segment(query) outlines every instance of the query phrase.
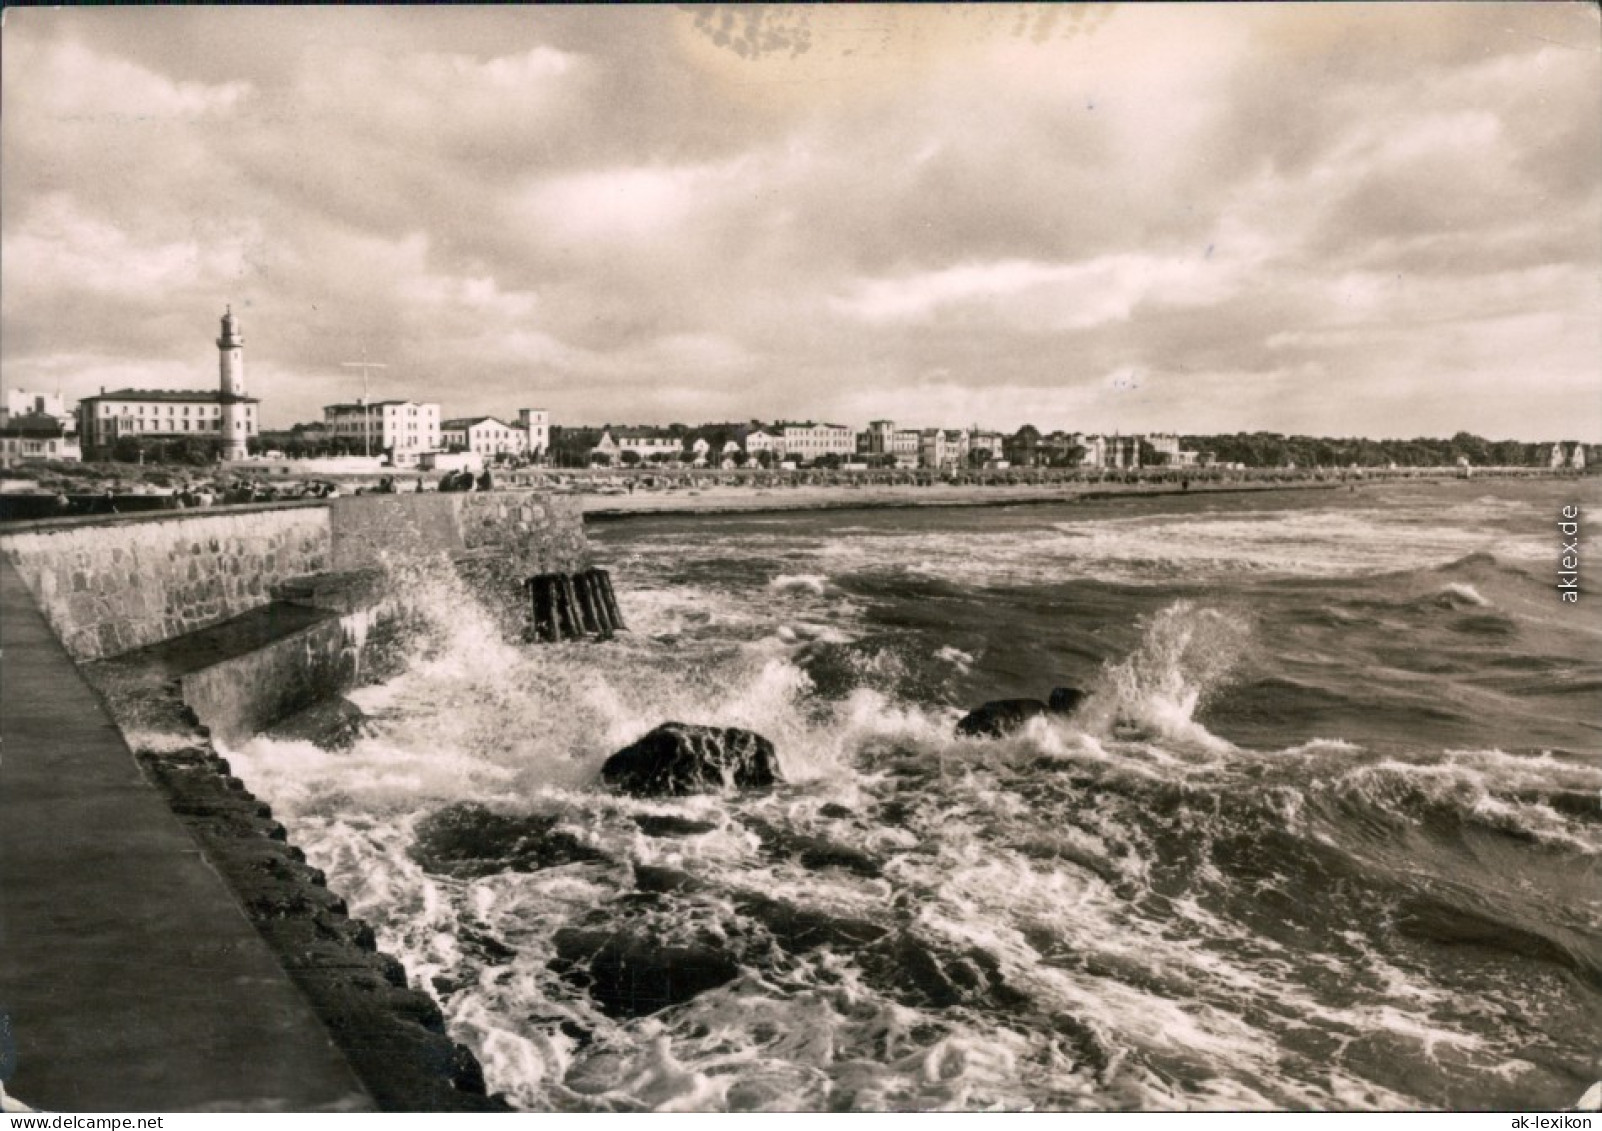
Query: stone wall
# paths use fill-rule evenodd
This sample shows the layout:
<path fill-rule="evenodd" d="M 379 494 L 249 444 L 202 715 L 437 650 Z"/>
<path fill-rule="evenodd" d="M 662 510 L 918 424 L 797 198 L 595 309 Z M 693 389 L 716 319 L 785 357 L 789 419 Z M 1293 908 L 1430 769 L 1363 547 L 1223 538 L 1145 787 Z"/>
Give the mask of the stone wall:
<path fill-rule="evenodd" d="M 181 675 L 179 681 L 181 697 L 213 739 L 226 743 L 240 742 L 358 682 L 363 673 L 374 674 L 370 656 L 363 656 L 374 643 L 372 630 L 375 625 L 392 637 L 396 616 L 377 608 L 340 617 L 332 617 L 265 645 Z"/>
<path fill-rule="evenodd" d="M 481 493 L 365 495 L 307 503 L 277 504 L 135 516 L 49 520 L 6 532 L 0 543 L 69 653 L 78 661 L 102 659 L 213 625 L 268 603 L 286 584 L 329 571 L 375 570 L 420 557 L 450 557 L 470 584 L 512 623 L 524 616 L 522 581 L 539 573 L 580 571 L 590 564 L 579 501 L 527 489 Z"/>
<path fill-rule="evenodd" d="M 0 548 L 15 566 L 51 626 L 76 661 L 103 658 L 202 628 L 269 602 L 275 584 L 328 569 L 330 554 L 330 513 L 325 505 L 243 507 L 215 513 L 184 512 L 110 520 L 72 519 L 40 524 L 0 539 Z"/>
<path fill-rule="evenodd" d="M 530 490 L 480 492 L 356 496 L 332 499 L 333 533 L 330 569 L 341 571 L 368 568 L 388 562 L 442 553 L 451 556 L 494 557 L 505 561 L 522 579 L 543 572 L 573 572 L 590 564 L 579 501 Z"/>
<path fill-rule="evenodd" d="M 446 496 L 459 501 L 460 526 L 465 550 L 476 555 L 492 549 L 494 556 L 516 563 L 520 579 L 551 572 L 578 572 L 592 564 L 583 528 L 582 505 L 578 498 L 533 491 L 503 491 L 484 493 L 469 493 Z"/>

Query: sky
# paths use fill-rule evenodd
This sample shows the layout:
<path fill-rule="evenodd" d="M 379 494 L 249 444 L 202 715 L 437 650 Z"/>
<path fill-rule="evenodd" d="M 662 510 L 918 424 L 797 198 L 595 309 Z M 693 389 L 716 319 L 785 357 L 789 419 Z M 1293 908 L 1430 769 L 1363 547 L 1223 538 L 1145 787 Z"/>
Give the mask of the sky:
<path fill-rule="evenodd" d="M 244 331 L 247 382 L 268 427 L 321 419 L 321 406 L 361 396 L 360 359 L 372 359 L 372 396 L 439 401 L 446 417 L 547 408 L 556 424 L 818 419 L 850 424 L 1206 433 L 1263 430 L 1333 436 L 1602 440 L 1602 17 L 1594 3 L 1521 4 L 981 5 L 6 9 L 0 37 L 0 384 L 75 398 L 113 387 L 214 388 L 218 318 L 231 302 Z"/>

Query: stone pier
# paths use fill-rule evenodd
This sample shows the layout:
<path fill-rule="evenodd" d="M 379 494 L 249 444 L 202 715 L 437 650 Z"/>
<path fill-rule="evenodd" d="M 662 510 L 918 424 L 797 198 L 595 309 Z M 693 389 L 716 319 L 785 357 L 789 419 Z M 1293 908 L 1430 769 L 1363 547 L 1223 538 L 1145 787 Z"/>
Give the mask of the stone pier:
<path fill-rule="evenodd" d="M 577 502 L 530 491 L 385 496 L 12 524 L 0 531 L 0 1082 L 18 1100 L 43 1111 L 505 1110 L 484 1088 L 477 1061 L 447 1038 L 437 1005 L 354 919 L 212 748 L 210 736 L 242 737 L 366 676 L 412 562 L 449 563 L 480 595 L 526 614 L 524 580 L 537 573 L 585 571 L 590 564 Z M 136 756 L 117 724 L 142 731 Z M 116 719 L 95 687 L 121 705 Z"/>

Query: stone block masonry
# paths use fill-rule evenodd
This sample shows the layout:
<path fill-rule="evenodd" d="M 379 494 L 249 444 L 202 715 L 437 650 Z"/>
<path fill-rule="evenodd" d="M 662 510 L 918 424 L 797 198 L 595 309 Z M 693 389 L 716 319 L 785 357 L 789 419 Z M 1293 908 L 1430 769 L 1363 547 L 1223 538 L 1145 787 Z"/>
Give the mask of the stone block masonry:
<path fill-rule="evenodd" d="M 180 512 L 115 519 L 69 519 L 37 524 L 24 532 L 8 533 L 0 544 L 71 657 L 79 662 L 107 657 L 206 627 L 267 603 L 276 584 L 328 569 L 331 549 L 330 513 L 325 505 L 252 506 L 215 513 Z"/>
<path fill-rule="evenodd" d="M 389 568 L 417 558 L 448 558 L 491 605 L 521 613 L 523 581 L 539 573 L 576 572 L 590 565 L 579 500 L 528 490 L 478 493 L 368 495 L 320 501 L 144 515 L 47 520 L 6 532 L 0 545 L 73 659 L 80 662 L 107 658 L 199 630 L 268 604 L 282 586 L 328 572 Z"/>
<path fill-rule="evenodd" d="M 542 572 L 575 571 L 590 564 L 579 500 L 530 490 L 477 493 L 437 493 L 362 496 L 332 499 L 332 554 L 329 568 L 340 571 L 359 569 L 420 556 L 443 554 L 453 558 L 493 559 L 504 562 L 517 587 L 529 576 Z"/>

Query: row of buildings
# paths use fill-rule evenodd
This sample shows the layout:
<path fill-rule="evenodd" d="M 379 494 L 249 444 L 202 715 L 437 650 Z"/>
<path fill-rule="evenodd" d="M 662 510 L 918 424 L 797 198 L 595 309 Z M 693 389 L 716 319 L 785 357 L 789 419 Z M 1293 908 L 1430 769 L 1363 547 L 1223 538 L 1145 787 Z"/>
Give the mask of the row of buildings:
<path fill-rule="evenodd" d="M 225 310 L 216 344 L 219 350 L 219 380 L 216 388 L 189 390 L 122 388 L 83 398 L 70 413 L 62 396 L 9 390 L 0 404 L 0 464 L 8 465 L 29 460 L 73 460 L 110 457 L 124 440 L 195 440 L 211 447 L 225 460 L 245 459 L 261 433 L 260 400 L 246 392 L 243 354 L 244 338 L 231 307 Z M 387 457 L 395 466 L 415 466 L 429 453 L 455 449 L 488 457 L 509 456 L 538 461 L 550 452 L 549 414 L 537 409 L 520 409 L 515 425 L 487 416 L 441 421 L 439 404 L 364 398 L 358 402 L 325 406 L 319 433 L 342 440 L 343 450 Z"/>
<path fill-rule="evenodd" d="M 1182 449 L 1177 435 L 1112 436 L 1059 432 L 1043 434 L 1028 426 L 1011 435 L 974 426 L 964 429 L 898 427 L 894 421 L 878 419 L 860 431 L 837 423 L 799 422 L 720 424 L 689 428 L 602 428 L 588 454 L 593 463 L 680 462 L 698 466 L 736 466 L 753 461 L 799 466 L 822 462 L 900 468 L 947 469 L 956 467 L 1061 466 L 1118 469 L 1155 465 L 1183 467 L 1203 462 L 1202 454 Z"/>
<path fill-rule="evenodd" d="M 906 428 L 890 420 L 875 420 L 862 430 L 828 422 L 747 422 L 661 428 L 606 427 L 570 429 L 559 454 L 548 411 L 520 408 L 513 422 L 491 415 L 443 419 L 438 403 L 364 399 L 325 406 L 321 423 L 296 427 L 338 452 L 384 457 L 393 467 L 430 466 L 440 453 L 467 453 L 487 461 L 551 462 L 558 453 L 564 462 L 612 465 L 646 463 L 702 467 L 851 465 L 941 470 L 959 467 L 1077 467 L 1118 470 L 1155 466 L 1184 468 L 1211 464 L 1211 454 L 1186 450 L 1174 434 L 1110 435 L 1057 431 L 1044 434 L 1028 425 L 1009 435 L 983 429 Z M 261 433 L 260 400 L 246 393 L 242 329 L 229 307 L 220 320 L 218 386 L 208 390 L 122 389 L 83 398 L 70 414 L 61 396 L 11 391 L 0 401 L 0 466 L 30 460 L 71 460 L 112 456 L 124 440 L 194 440 L 232 461 L 245 458 Z M 1554 445 L 1550 466 L 1584 467 L 1584 445 Z"/>
<path fill-rule="evenodd" d="M 412 466 L 427 462 L 428 456 L 442 452 L 468 452 L 490 459 L 514 458 L 520 461 L 544 462 L 550 450 L 550 415 L 544 410 L 520 408 L 514 424 L 489 415 L 441 420 L 440 404 L 405 400 L 386 400 L 325 406 L 322 430 L 328 436 L 344 438 L 353 451 L 359 442 L 363 454 L 382 454 L 396 466 Z"/>
<path fill-rule="evenodd" d="M 1028 427 L 1011 436 L 981 429 L 905 428 L 881 419 L 860 430 L 829 422 L 746 423 L 660 429 L 602 427 L 591 445 L 569 454 L 586 463 L 670 462 L 695 466 L 732 467 L 754 461 L 779 467 L 842 463 L 941 469 L 961 466 L 1060 465 L 1118 468 L 1139 467 L 1145 460 L 1183 466 L 1196 460 L 1195 453 L 1181 451 L 1177 436 L 1130 437 L 1038 432 Z M 215 389 L 187 390 L 125 388 L 85 397 L 70 415 L 60 397 L 8 394 L 0 421 L 0 460 L 102 458 L 114 454 L 123 440 L 194 440 L 214 448 L 224 460 L 244 459 L 261 433 L 260 400 L 246 392 L 242 330 L 230 307 L 220 319 L 218 384 Z M 546 410 L 520 408 L 514 422 L 491 416 L 443 419 L 438 403 L 364 399 L 325 406 L 321 423 L 303 428 L 341 452 L 383 457 L 395 467 L 427 465 L 435 453 L 464 452 L 489 460 L 550 461 L 553 430 Z"/>

